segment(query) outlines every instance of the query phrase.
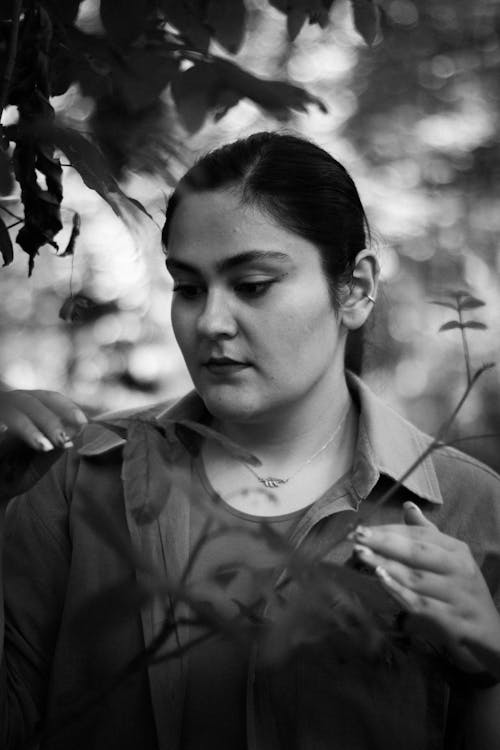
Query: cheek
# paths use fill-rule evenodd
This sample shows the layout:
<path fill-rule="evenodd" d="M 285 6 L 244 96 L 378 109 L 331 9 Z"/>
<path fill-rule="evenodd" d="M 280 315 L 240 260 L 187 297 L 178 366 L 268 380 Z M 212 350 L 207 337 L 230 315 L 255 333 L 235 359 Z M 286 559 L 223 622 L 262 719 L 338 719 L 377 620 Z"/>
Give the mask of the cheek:
<path fill-rule="evenodd" d="M 173 331 L 178 344 L 183 354 L 189 346 L 192 338 L 193 322 L 190 315 L 180 308 L 181 307 L 173 301 L 171 308 L 171 322 Z"/>
<path fill-rule="evenodd" d="M 281 349 L 292 351 L 295 357 L 303 358 L 311 356 L 320 357 L 331 352 L 331 346 L 335 346 L 338 334 L 338 321 L 329 299 L 319 300 L 317 296 L 308 295 L 302 299 L 296 299 L 294 306 L 290 309 L 288 314 L 275 322 L 273 341 L 279 340 Z"/>

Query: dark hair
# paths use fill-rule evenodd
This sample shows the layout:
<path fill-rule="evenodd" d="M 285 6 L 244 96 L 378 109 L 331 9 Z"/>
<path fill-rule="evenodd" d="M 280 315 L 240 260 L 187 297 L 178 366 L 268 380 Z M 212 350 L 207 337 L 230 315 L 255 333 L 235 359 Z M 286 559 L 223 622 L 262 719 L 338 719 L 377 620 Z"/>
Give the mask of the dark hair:
<path fill-rule="evenodd" d="M 283 227 L 313 243 L 318 249 L 329 285 L 333 304 L 337 310 L 341 301 L 340 291 L 351 279 L 356 255 L 365 247 L 370 235 L 367 219 L 353 180 L 343 166 L 323 149 L 307 140 L 293 135 L 271 132 L 260 132 L 213 150 L 198 160 L 179 182 L 168 203 L 162 237 L 166 249 L 168 245 L 169 228 L 175 209 L 185 194 L 221 189 L 239 188 L 242 203 L 254 205 L 274 218 Z"/>

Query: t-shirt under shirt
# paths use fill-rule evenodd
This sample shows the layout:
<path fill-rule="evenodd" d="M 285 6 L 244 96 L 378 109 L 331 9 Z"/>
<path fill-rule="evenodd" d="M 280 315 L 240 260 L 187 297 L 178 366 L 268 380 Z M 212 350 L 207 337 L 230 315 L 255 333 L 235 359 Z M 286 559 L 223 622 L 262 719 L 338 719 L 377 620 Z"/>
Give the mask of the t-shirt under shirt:
<path fill-rule="evenodd" d="M 261 588 L 273 574 L 279 562 L 279 554 L 270 547 L 263 535 L 256 532 L 263 521 L 271 525 L 274 532 L 287 537 L 308 507 L 285 515 L 266 517 L 252 515 L 232 508 L 214 491 L 206 475 L 200 455 L 192 461 L 192 473 L 194 488 L 190 527 L 190 550 L 203 533 L 206 519 L 216 513 L 216 519 L 212 530 L 223 527 L 223 531 L 202 545 L 191 572 L 190 579 L 198 597 L 204 598 L 225 614 L 237 617 L 241 612 L 237 602 L 250 608 L 259 602 Z M 181 746 L 183 750 L 246 750 L 246 736 L 246 689 L 248 662 L 248 646 L 220 636 L 200 643 L 190 650 L 188 660 L 188 673 Z M 198 635 L 196 628 L 191 629 L 190 640 Z"/>

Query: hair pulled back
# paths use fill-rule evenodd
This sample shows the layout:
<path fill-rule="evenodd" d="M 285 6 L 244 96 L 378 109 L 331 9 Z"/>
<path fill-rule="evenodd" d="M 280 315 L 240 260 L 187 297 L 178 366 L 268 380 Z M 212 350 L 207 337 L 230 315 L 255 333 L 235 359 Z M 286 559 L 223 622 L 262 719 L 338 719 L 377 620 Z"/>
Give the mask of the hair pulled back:
<path fill-rule="evenodd" d="M 269 215 L 283 227 L 314 244 L 321 255 L 323 269 L 328 280 L 334 305 L 338 308 L 340 290 L 351 278 L 356 255 L 365 248 L 369 231 L 365 213 L 353 180 L 343 166 L 323 149 L 307 140 L 296 136 L 266 131 L 257 133 L 218 148 L 199 159 L 179 182 L 168 203 L 162 238 L 167 249 L 169 229 L 175 209 L 185 194 L 221 189 L 238 188 L 241 192 L 242 203 L 255 206 Z"/>
<path fill-rule="evenodd" d="M 168 252 L 169 229 L 176 208 L 184 195 L 219 189 L 239 189 L 243 204 L 255 206 L 269 215 L 283 227 L 314 244 L 320 253 L 323 270 L 328 281 L 333 305 L 337 310 L 341 302 L 341 291 L 351 279 L 356 255 L 365 248 L 370 233 L 367 220 L 354 182 L 344 167 L 325 150 L 304 138 L 289 134 L 263 131 L 220 147 L 201 157 L 179 182 L 168 203 L 162 237 L 163 243 Z M 346 353 L 346 365 L 358 372 L 361 368 L 361 340 L 358 332 L 351 332 Z"/>

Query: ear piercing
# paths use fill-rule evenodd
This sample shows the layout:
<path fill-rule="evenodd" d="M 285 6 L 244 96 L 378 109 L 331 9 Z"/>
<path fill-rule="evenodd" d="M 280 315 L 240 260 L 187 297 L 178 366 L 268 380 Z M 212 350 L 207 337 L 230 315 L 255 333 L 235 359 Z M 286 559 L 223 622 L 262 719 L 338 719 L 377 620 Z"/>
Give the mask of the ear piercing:
<path fill-rule="evenodd" d="M 368 294 L 365 294 L 365 296 L 370 302 L 375 303 L 375 298 L 372 296 Z"/>

